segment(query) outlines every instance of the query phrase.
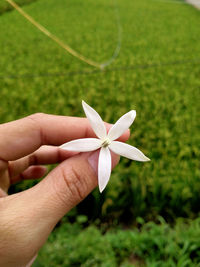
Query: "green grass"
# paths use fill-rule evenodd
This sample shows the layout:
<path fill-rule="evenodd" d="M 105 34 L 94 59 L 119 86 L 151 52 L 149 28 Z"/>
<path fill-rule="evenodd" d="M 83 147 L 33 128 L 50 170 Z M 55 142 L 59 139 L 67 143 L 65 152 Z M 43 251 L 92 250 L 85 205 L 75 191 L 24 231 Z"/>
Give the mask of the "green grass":
<path fill-rule="evenodd" d="M 144 164 L 123 160 L 112 176 L 108 189 L 102 197 L 106 201 L 98 209 L 103 209 L 103 213 L 112 217 L 123 217 L 126 211 L 130 217 L 144 216 L 151 219 L 158 214 L 170 219 L 176 216 L 196 216 L 200 210 L 199 205 L 200 172 L 198 167 L 200 153 L 199 116 L 200 112 L 198 103 L 200 82 L 199 77 L 199 63 L 171 64 L 162 66 L 105 72 L 99 72 L 88 75 L 66 75 L 62 73 L 93 70 L 94 69 L 70 55 L 36 29 L 14 10 L 1 16 L 1 41 L 3 45 L 1 51 L 1 67 L 0 71 L 1 95 L 0 118 L 2 122 L 19 118 L 35 112 L 43 112 L 68 115 L 83 116 L 81 101 L 83 99 L 96 109 L 106 121 L 115 122 L 122 114 L 131 109 L 137 109 L 137 117 L 132 129 L 131 143 L 140 149 L 151 158 L 151 163 Z M 159 64 L 191 59 L 197 60 L 200 49 L 198 38 L 200 31 L 200 12 L 189 6 L 150 2 L 144 0 L 139 2 L 125 2 L 119 1 L 118 5 L 123 29 L 123 41 L 120 55 L 111 67 L 134 66 L 148 64 Z M 112 6 L 106 2 L 95 2 L 66 1 L 56 3 L 52 0 L 47 2 L 43 0 L 24 7 L 32 16 L 78 51 L 91 58 L 100 62 L 107 59 L 113 52 L 116 43 L 117 33 Z M 18 78 L 9 78 L 10 75 L 19 76 Z"/>
<path fill-rule="evenodd" d="M 72 225 L 65 222 L 62 226 L 57 229 L 50 237 L 44 248 L 42 249 L 34 266 L 33 267 L 41 266 L 48 267 L 66 266 L 99 267 L 97 266 L 106 267 L 133 267 L 158 267 L 162 266 L 167 267 L 185 267 L 187 266 L 196 267 L 200 266 L 200 220 L 189 221 L 186 223 L 181 220 L 177 221 L 175 228 L 171 228 L 161 217 L 159 225 L 152 222 L 144 224 L 140 218 L 141 225 L 138 223 L 140 230 L 136 228 L 128 229 L 113 229 L 102 235 L 101 231 L 95 225 L 82 229 L 81 224 L 76 223 Z"/>
<path fill-rule="evenodd" d="M 121 51 L 115 62 L 109 68 L 116 70 L 91 72 L 95 69 L 70 55 L 40 32 L 15 11 L 5 13 L 0 16 L 0 38 L 1 42 L 0 57 L 0 119 L 2 123 L 22 117 L 35 112 L 42 112 L 78 116 L 84 116 L 80 103 L 83 99 L 100 113 L 105 121 L 114 122 L 124 113 L 131 109 L 136 109 L 137 117 L 132 128 L 130 143 L 140 149 L 151 159 L 150 163 L 141 164 L 123 159 L 113 173 L 106 191 L 100 197 L 97 190 L 69 215 L 75 218 L 77 214 L 86 214 L 90 221 L 100 217 L 102 221 L 109 225 L 122 223 L 132 225 L 138 216 L 143 217 L 145 221 L 156 221 L 157 216 L 161 215 L 169 222 L 173 222 L 179 217 L 193 218 L 198 217 L 200 210 L 200 172 L 199 168 L 200 148 L 200 110 L 199 106 L 200 92 L 200 55 L 199 37 L 200 33 L 200 12 L 191 6 L 145 0 L 137 1 L 126 1 L 118 0 L 117 4 L 119 11 L 123 34 Z M 46 0 L 39 0 L 22 8 L 69 45 L 84 55 L 98 62 L 103 62 L 111 56 L 116 46 L 117 38 L 117 29 L 112 2 L 104 0 L 93 1 L 69 0 L 64 1 Z M 14 191 L 26 188 L 30 183 L 25 183 L 13 188 Z M 88 212 L 87 204 L 92 204 Z"/>
<path fill-rule="evenodd" d="M 11 10 L 13 10 L 13 7 L 5 0 L 0 0 L 0 15 Z M 20 6 L 22 6 L 30 3 L 35 1 L 37 0 L 17 0 L 13 2 L 17 3 Z"/>

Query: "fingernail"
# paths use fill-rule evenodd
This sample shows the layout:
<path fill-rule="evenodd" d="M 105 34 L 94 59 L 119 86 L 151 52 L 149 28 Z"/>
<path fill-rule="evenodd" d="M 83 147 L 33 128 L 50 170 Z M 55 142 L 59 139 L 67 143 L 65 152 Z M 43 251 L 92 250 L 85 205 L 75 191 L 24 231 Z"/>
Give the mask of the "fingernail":
<path fill-rule="evenodd" d="M 98 175 L 98 164 L 99 152 L 97 149 L 97 151 L 90 153 L 92 154 L 88 157 L 88 161 L 93 170 L 95 171 L 96 175 Z"/>

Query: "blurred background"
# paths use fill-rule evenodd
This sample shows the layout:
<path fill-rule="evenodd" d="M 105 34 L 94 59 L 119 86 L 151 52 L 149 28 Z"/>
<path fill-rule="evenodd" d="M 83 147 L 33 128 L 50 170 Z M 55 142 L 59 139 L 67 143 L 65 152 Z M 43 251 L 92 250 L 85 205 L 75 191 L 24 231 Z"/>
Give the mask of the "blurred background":
<path fill-rule="evenodd" d="M 67 214 L 57 226 L 40 252 L 34 267 L 68 266 L 97 267 L 181 266 L 200 266 L 200 124 L 200 10 L 183 1 L 145 0 L 61 0 L 16 0 L 18 4 L 37 21 L 65 43 L 86 57 L 100 63 L 110 60 L 116 48 L 120 48 L 120 53 L 112 63 L 102 70 L 91 66 L 68 53 L 61 47 L 42 33 L 15 10 L 5 0 L 0 0 L 0 119 L 1 123 L 13 120 L 38 112 L 75 116 L 84 116 L 81 104 L 82 99 L 97 110 L 105 121 L 113 123 L 122 115 L 133 108 L 137 111 L 137 117 L 131 129 L 130 144 L 140 149 L 151 159 L 151 163 L 132 162 L 123 158 L 112 174 L 111 179 L 106 189 L 101 195 L 97 188 L 79 205 Z M 11 187 L 10 193 L 22 191 L 34 185 L 37 181 L 26 181 Z"/>

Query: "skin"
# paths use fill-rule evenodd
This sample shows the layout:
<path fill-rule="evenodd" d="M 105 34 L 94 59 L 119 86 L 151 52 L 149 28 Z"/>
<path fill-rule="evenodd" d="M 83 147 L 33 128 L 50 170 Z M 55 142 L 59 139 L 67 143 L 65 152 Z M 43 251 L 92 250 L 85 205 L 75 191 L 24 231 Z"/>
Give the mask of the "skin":
<path fill-rule="evenodd" d="M 86 153 L 78 153 L 61 150 L 57 146 L 74 139 L 92 137 L 96 137 L 86 118 L 81 118 L 51 115 L 45 114 L 35 114 L 22 119 L 0 125 L 0 267 L 16 267 L 29 266 L 41 247 L 45 242 L 56 224 L 66 213 L 86 197 L 97 185 L 98 151 Z M 11 195 L 6 195 L 11 184 L 27 179 L 36 179 L 44 176 L 48 169 L 42 165 L 60 163 L 57 167 L 46 176 L 42 181 L 35 186 L 25 191 Z M 119 159 L 118 155 L 112 154 L 112 168 L 118 163 Z M 126 141 L 129 137 L 129 130 L 120 137 L 119 141 Z M 107 131 L 112 125 L 106 124 Z"/>

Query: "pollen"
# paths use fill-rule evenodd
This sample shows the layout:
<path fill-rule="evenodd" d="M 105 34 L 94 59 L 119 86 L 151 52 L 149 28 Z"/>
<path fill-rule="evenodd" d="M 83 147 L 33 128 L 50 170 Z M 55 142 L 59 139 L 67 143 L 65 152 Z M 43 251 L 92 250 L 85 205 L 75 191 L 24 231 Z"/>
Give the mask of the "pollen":
<path fill-rule="evenodd" d="M 107 138 L 102 142 L 102 147 L 106 147 L 110 145 L 111 141 Z"/>

